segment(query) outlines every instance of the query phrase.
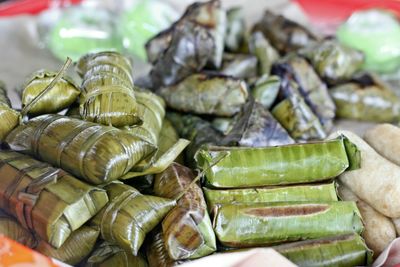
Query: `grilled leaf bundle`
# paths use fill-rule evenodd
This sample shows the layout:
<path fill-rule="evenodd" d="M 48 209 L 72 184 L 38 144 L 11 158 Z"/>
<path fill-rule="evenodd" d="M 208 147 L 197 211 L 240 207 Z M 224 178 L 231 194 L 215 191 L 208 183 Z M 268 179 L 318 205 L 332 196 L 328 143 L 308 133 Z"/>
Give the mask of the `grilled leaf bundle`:
<path fill-rule="evenodd" d="M 252 55 L 244 54 L 229 54 L 225 53 L 223 57 L 223 63 L 219 73 L 237 78 L 245 79 L 252 78 L 257 76 L 257 64 L 258 62 L 256 57 Z"/>
<path fill-rule="evenodd" d="M 132 68 L 129 60 L 116 52 L 101 52 L 94 54 L 90 54 L 82 57 L 77 64 L 78 72 L 83 74 L 83 80 L 82 87 L 83 91 L 80 100 L 80 113 L 83 119 L 89 121 L 117 127 L 136 124 L 142 120 L 137 113 L 137 104 L 133 87 Z"/>
<path fill-rule="evenodd" d="M 146 45 L 148 57 L 151 61 L 155 60 L 153 68 L 150 74 L 154 87 L 167 86 L 175 83 L 179 81 L 193 73 L 200 71 L 208 63 L 214 67 L 219 68 L 221 64 L 224 45 L 224 39 L 226 24 L 226 13 L 221 7 L 220 1 L 216 0 L 212 0 L 204 3 L 195 3 L 188 7 L 184 15 L 168 29 L 155 36 Z"/>
<path fill-rule="evenodd" d="M 64 75 L 58 79 L 51 88 L 26 111 L 26 114 L 31 115 L 39 115 L 43 114 L 56 113 L 68 107 L 76 101 L 81 92 L 79 86 L 69 77 Z M 45 70 L 41 70 L 32 74 L 30 78 L 26 82 L 23 87 L 22 98 L 22 108 L 26 107 L 29 104 L 43 91 L 44 91 L 56 77 L 58 73 Z"/>
<path fill-rule="evenodd" d="M 297 265 L 303 267 L 336 266 L 369 266 L 372 262 L 372 253 L 365 244 L 362 238 L 356 234 L 348 234 L 320 239 L 295 242 L 287 244 L 271 247 Z"/>
<path fill-rule="evenodd" d="M 258 61 L 258 73 L 261 75 L 269 75 L 272 66 L 279 58 L 279 54 L 275 49 L 264 36 L 262 32 L 258 31 L 251 34 L 250 41 L 250 51 L 257 57 Z"/>
<path fill-rule="evenodd" d="M 110 244 L 106 242 L 103 242 L 93 251 L 91 255 L 88 259 L 85 265 L 87 267 L 107 267 L 111 266 L 120 267 L 118 266 L 127 267 L 147 267 L 148 265 L 145 259 L 141 255 L 135 256 L 128 252 L 127 252 L 115 245 Z"/>
<path fill-rule="evenodd" d="M 207 210 L 207 206 L 201 188 L 196 184 L 190 185 L 195 177 L 192 171 L 188 168 L 173 162 L 163 173 L 156 176 L 154 184 L 154 193 L 158 196 L 173 199 L 177 198 L 180 193 L 185 192 L 182 198 L 177 202 L 177 206 L 171 210 L 162 222 L 163 236 L 166 248 L 170 257 L 174 260 L 194 259 L 208 255 L 212 253 L 216 250 L 216 242 L 210 219 Z"/>
<path fill-rule="evenodd" d="M 157 228 L 157 229 L 150 233 L 149 240 L 146 251 L 146 254 L 149 264 L 150 267 L 170 267 L 178 265 L 182 263 L 182 261 L 175 261 L 170 258 L 166 249 L 161 230 Z"/>
<path fill-rule="evenodd" d="M 143 195 L 133 187 L 118 182 L 114 182 L 104 187 L 107 192 L 110 201 L 99 214 L 96 215 L 91 222 L 94 226 L 99 228 L 103 239 L 109 243 L 117 245 L 126 251 L 136 256 L 145 238 L 146 234 L 150 232 L 165 216 L 175 205 L 175 201 L 154 196 Z"/>
<path fill-rule="evenodd" d="M 54 258 L 69 264 L 75 265 L 85 258 L 92 250 L 99 234 L 99 231 L 86 226 L 81 227 L 72 233 L 60 248 L 55 248 L 39 238 L 37 238 L 28 230 L 23 227 L 13 218 L 5 214 L 0 212 L 0 232 L 4 235 L 47 256 Z"/>
<path fill-rule="evenodd" d="M 225 47 L 228 51 L 235 52 L 239 52 L 245 42 L 246 32 L 246 27 L 245 18 L 241 7 L 233 7 L 227 11 L 227 24 L 225 38 Z"/>
<path fill-rule="evenodd" d="M 341 118 L 353 119 L 362 121 L 383 122 L 400 122 L 400 98 L 389 88 L 375 77 L 367 74 L 349 82 L 337 86 L 330 89 L 330 93 L 337 106 L 336 115 Z"/>
<path fill-rule="evenodd" d="M 321 201 L 322 202 L 337 201 L 336 189 L 334 183 L 330 183 L 328 184 L 302 185 L 271 187 L 252 188 L 244 189 L 228 189 L 222 190 L 206 188 L 204 186 L 203 190 L 210 212 L 219 204 L 225 205 L 226 204 L 242 203 L 277 202 L 306 201 L 317 202 Z"/>
<path fill-rule="evenodd" d="M 256 81 L 254 85 L 251 89 L 251 93 L 255 100 L 256 101 L 262 104 L 265 108 L 270 109 L 273 104 L 275 101 L 278 95 L 281 83 L 279 76 L 273 76 L 263 75 Z"/>
<path fill-rule="evenodd" d="M 329 94 L 326 86 L 320 79 L 313 69 L 305 59 L 297 56 L 288 56 L 273 66 L 272 74 L 273 73 L 281 77 L 282 80 L 290 80 L 295 81 L 298 85 L 298 91 L 304 99 L 305 102 L 310 108 L 320 121 L 325 130 L 329 131 L 333 125 L 333 119 L 335 115 L 335 105 Z M 285 87 L 280 93 L 287 99 L 293 92 L 289 87 Z"/>
<path fill-rule="evenodd" d="M 223 245 L 231 247 L 246 247 L 278 243 L 308 239 L 313 239 L 338 235 L 362 232 L 363 226 L 359 212 L 354 202 L 335 201 L 337 202 L 310 202 L 266 203 L 232 204 L 222 205 L 216 210 L 213 221 L 214 226 L 214 230 L 219 240 Z"/>
<path fill-rule="evenodd" d="M 4 83 L 0 81 L 0 141 L 2 141 L 8 134 L 13 129 L 18 125 L 20 116 L 19 112 L 16 111 L 12 109 L 10 100 L 7 96 L 6 88 Z"/>
<path fill-rule="evenodd" d="M 196 160 L 200 168 L 205 170 L 206 182 L 213 187 L 224 188 L 232 188 L 303 183 L 327 180 L 337 176 L 347 169 L 354 169 L 358 167 L 360 155 L 356 147 L 345 138 L 341 137 L 336 139 L 322 142 L 298 144 L 282 146 L 257 148 L 237 147 L 216 147 L 211 146 L 200 149 L 196 155 Z M 211 162 L 222 154 L 228 152 L 227 156 L 212 167 Z"/>
<path fill-rule="evenodd" d="M 311 44 L 318 39 L 317 37 L 308 30 L 302 26 L 293 21 L 289 20 L 284 17 L 280 15 L 276 15 L 270 11 L 266 10 L 262 18 L 253 28 L 253 32 L 257 31 L 261 31 L 264 35 L 281 54 L 295 51 L 300 48 L 305 47 Z"/>
<path fill-rule="evenodd" d="M 300 50 L 299 54 L 306 57 L 312 64 L 318 74 L 331 84 L 350 79 L 354 73 L 361 69 L 364 62 L 364 57 L 363 53 L 350 47 L 344 45 L 335 40 L 325 40 L 311 45 Z"/>
<path fill-rule="evenodd" d="M 158 93 L 164 98 L 168 106 L 174 109 L 184 112 L 189 112 L 199 114 L 208 114 L 220 116 L 232 116 L 238 112 L 247 100 L 248 95 L 247 86 L 243 81 L 227 76 L 199 74 L 194 74 L 175 85 L 161 88 Z"/>
<path fill-rule="evenodd" d="M 327 135 L 319 119 L 305 102 L 303 98 L 298 91 L 298 87 L 297 83 L 286 80 L 282 80 L 281 87 L 285 90 L 292 90 L 292 93 L 285 99 L 280 102 L 272 109 L 272 113 L 276 119 L 290 134 L 295 140 L 301 140 L 324 139 Z"/>
<path fill-rule="evenodd" d="M 259 147 L 292 144 L 295 142 L 286 131 L 276 120 L 263 105 L 251 99 L 245 106 L 242 112 L 237 116 L 232 129 L 224 140 L 223 139 L 224 144 L 236 145 L 250 147 Z"/>
<path fill-rule="evenodd" d="M 77 179 L 61 170 L 44 163 L 38 161 L 28 156 L 14 152 L 6 151 L 0 151 L 0 174 L 2 181 L 0 184 L 0 207 L 6 212 L 14 216 L 22 226 L 35 232 L 39 237 L 58 249 L 67 239 L 71 234 L 102 209 L 108 201 L 107 193 L 104 190 L 91 186 Z"/>
<path fill-rule="evenodd" d="M 112 127 L 108 127 L 96 124 L 58 115 L 42 115 L 31 120 L 13 130 L 7 137 L 6 142 L 13 150 L 28 153 L 53 165 L 61 168 L 77 176 L 95 184 L 99 184 L 111 181 L 119 178 L 147 156 L 148 148 L 153 146 L 147 142 L 131 134 Z"/>

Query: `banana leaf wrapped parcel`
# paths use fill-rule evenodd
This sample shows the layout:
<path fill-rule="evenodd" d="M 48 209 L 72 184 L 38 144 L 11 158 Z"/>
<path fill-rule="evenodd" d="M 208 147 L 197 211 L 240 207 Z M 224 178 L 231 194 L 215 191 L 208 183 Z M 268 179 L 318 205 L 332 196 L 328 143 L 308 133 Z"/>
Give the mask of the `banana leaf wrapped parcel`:
<path fill-rule="evenodd" d="M 149 235 L 148 241 L 146 249 L 146 254 L 148 261 L 150 267 L 170 267 L 177 266 L 185 261 L 175 261 L 171 259 L 165 247 L 165 244 L 163 239 L 163 235 L 161 229 L 157 228 L 152 231 Z"/>
<path fill-rule="evenodd" d="M 20 113 L 12 109 L 10 100 L 9 99 L 7 95 L 7 92 L 4 83 L 0 81 L 0 142 L 4 140 L 4 139 L 8 134 L 12 130 L 18 125 L 20 118 Z"/>
<path fill-rule="evenodd" d="M 296 241 L 308 239 L 313 239 L 338 235 L 356 233 L 360 234 L 363 229 L 363 225 L 360 214 L 354 202 L 337 201 L 333 202 L 286 202 L 264 203 L 231 204 L 219 205 L 214 213 L 213 225 L 216 235 L 219 241 L 224 245 L 230 247 L 246 247 L 267 245 L 292 241 Z"/>
<path fill-rule="evenodd" d="M 87 267 L 113 267 L 113 266 L 117 267 L 121 266 L 122 267 L 147 267 L 148 265 L 145 259 L 141 255 L 135 256 L 128 252 L 122 249 L 115 245 L 110 244 L 104 241 L 92 252 L 92 253 L 84 266 Z"/>
<path fill-rule="evenodd" d="M 53 165 L 61 168 L 91 183 L 100 184 L 108 182 L 119 178 L 125 174 L 134 166 L 148 156 L 149 147 L 155 149 L 150 143 L 122 130 L 76 119 L 54 114 L 50 114 L 37 117 L 14 129 L 6 138 L 6 142 L 11 149 L 32 155 Z"/>
<path fill-rule="evenodd" d="M 350 79 L 358 70 L 360 70 L 364 63 L 364 56 L 362 52 L 346 46 L 340 43 L 336 40 L 332 40 L 330 39 L 315 43 L 300 50 L 299 49 L 299 54 L 307 58 L 313 66 L 318 74 L 331 84 Z"/>
<path fill-rule="evenodd" d="M 82 57 L 77 64 L 78 72 L 83 74 L 82 93 L 80 100 L 80 113 L 83 119 L 89 121 L 111 126 L 119 127 L 133 125 L 139 123 L 141 120 L 137 113 L 137 106 L 135 94 L 133 86 L 132 69 L 130 62 L 120 54 L 113 52 L 102 52 L 94 54 L 90 54 Z"/>
<path fill-rule="evenodd" d="M 258 75 L 269 75 L 273 64 L 279 59 L 279 53 L 275 49 L 270 43 L 267 38 L 264 37 L 263 33 L 259 31 L 256 31 L 251 34 L 250 41 L 250 50 L 253 55 L 255 55 L 258 60 Z"/>
<path fill-rule="evenodd" d="M 265 108 L 270 109 L 277 98 L 280 90 L 281 83 L 281 79 L 277 76 L 273 75 L 274 76 L 263 75 L 258 79 L 257 79 L 251 89 L 251 93 L 254 99 L 258 102 L 262 104 Z"/>
<path fill-rule="evenodd" d="M 208 255 L 212 253 L 216 250 L 216 241 L 209 216 L 207 212 L 207 206 L 201 188 L 196 184 L 190 185 L 195 177 L 192 171 L 188 168 L 173 162 L 163 173 L 156 175 L 154 186 L 154 193 L 158 196 L 173 199 L 177 198 L 180 193 L 186 192 L 177 202 L 177 206 L 172 209 L 164 219 L 162 223 L 163 238 L 165 245 L 170 257 L 174 260 L 194 259 Z"/>
<path fill-rule="evenodd" d="M 318 37 L 316 36 L 304 27 L 280 15 L 276 15 L 270 11 L 266 10 L 263 15 L 262 19 L 253 27 L 253 32 L 257 31 L 261 31 L 264 35 L 278 51 L 282 54 L 298 50 L 300 48 L 305 47 L 309 45 L 318 40 Z"/>
<path fill-rule="evenodd" d="M 247 147 L 226 147 L 210 146 L 201 148 L 196 154 L 195 158 L 199 167 L 205 171 L 205 179 L 207 184 L 213 187 L 222 188 L 239 188 L 259 186 L 279 185 L 314 182 L 332 179 L 348 169 L 357 169 L 359 166 L 360 155 L 356 146 L 351 143 L 344 136 L 333 140 L 317 142 L 270 147 L 253 148 Z M 211 167 L 211 163 L 215 159 L 226 153 L 228 155 Z"/>
<path fill-rule="evenodd" d="M 189 75 L 199 71 L 204 68 L 207 64 L 218 69 L 221 65 L 224 46 L 224 39 L 226 28 L 226 12 L 221 8 L 221 4 L 219 0 L 214 0 L 203 3 L 199 2 L 193 4 L 188 7 L 184 15 L 168 29 L 157 35 L 146 44 L 147 53 L 150 60 L 155 59 L 153 67 L 150 75 L 154 89 L 160 86 L 169 86 L 181 80 Z"/>
<path fill-rule="evenodd" d="M 235 189 L 228 189 L 220 190 L 203 187 L 203 192 L 208 204 L 208 208 L 210 212 L 219 204 L 223 205 L 227 204 L 244 203 L 258 203 L 262 202 L 266 203 L 275 202 L 309 201 L 314 202 L 323 202 L 338 201 L 336 190 L 334 183 L 330 183 L 326 184 L 296 185 L 290 186 L 268 187 Z"/>
<path fill-rule="evenodd" d="M 225 53 L 223 57 L 222 67 L 219 71 L 221 74 L 238 78 L 243 79 L 247 79 L 252 78 L 257 76 L 257 65 L 258 61 L 256 57 L 252 55 L 246 54 L 231 54 Z"/>
<path fill-rule="evenodd" d="M 79 87 L 70 77 L 63 75 L 55 82 L 51 89 L 47 92 L 25 112 L 29 115 L 39 115 L 43 114 L 56 113 L 68 107 L 76 101 L 81 92 Z M 22 98 L 21 100 L 23 109 L 25 107 L 29 104 L 43 91 L 44 91 L 57 76 L 56 72 L 41 70 L 32 74 L 30 78 L 25 83 L 23 86 Z"/>
<path fill-rule="evenodd" d="M 14 152 L 8 151 L 0 151 L 0 174 L 2 181 L 0 184 L 0 207 L 7 213 L 15 217 L 22 226 L 32 231 L 43 240 L 55 247 L 60 248 L 72 234 L 86 222 L 95 215 L 107 204 L 108 200 L 106 192 L 102 189 L 91 186 L 73 177 L 60 169 L 55 168 L 48 164 L 36 160 L 28 156 Z"/>
<path fill-rule="evenodd" d="M 96 228 L 100 229 L 101 237 L 108 242 L 119 246 L 127 252 L 137 256 L 140 248 L 144 241 L 145 237 L 153 228 L 157 226 L 166 215 L 175 205 L 177 201 L 148 195 L 142 195 L 139 191 L 132 187 L 119 182 L 113 182 L 104 187 L 107 192 L 110 202 L 91 220 L 91 224 Z"/>
<path fill-rule="evenodd" d="M 228 10 L 226 15 L 227 23 L 225 37 L 225 49 L 231 52 L 238 53 L 245 44 L 246 40 L 246 25 L 244 13 L 242 7 L 233 7 Z"/>
<path fill-rule="evenodd" d="M 248 97 L 248 92 L 247 87 L 244 81 L 231 77 L 221 75 L 193 74 L 175 85 L 161 88 L 158 92 L 164 99 L 169 107 L 182 112 L 189 112 L 197 114 L 205 114 L 230 117 L 239 112 L 241 108 L 245 103 Z"/>
<path fill-rule="evenodd" d="M 330 93 L 337 106 L 337 111 L 336 115 L 340 118 L 352 119 L 361 121 L 384 122 L 400 122 L 400 98 L 385 84 L 376 77 L 369 74 L 362 75 L 354 77 L 351 81 L 334 87 L 330 89 Z"/>
<path fill-rule="evenodd" d="M 0 213 L 0 232 L 4 235 L 49 257 L 57 259 L 68 264 L 74 265 L 77 264 L 85 258 L 93 249 L 100 232 L 88 226 L 82 226 L 71 234 L 60 248 L 55 248 L 49 244 L 37 237 L 18 223 L 17 220 L 4 213 Z"/>

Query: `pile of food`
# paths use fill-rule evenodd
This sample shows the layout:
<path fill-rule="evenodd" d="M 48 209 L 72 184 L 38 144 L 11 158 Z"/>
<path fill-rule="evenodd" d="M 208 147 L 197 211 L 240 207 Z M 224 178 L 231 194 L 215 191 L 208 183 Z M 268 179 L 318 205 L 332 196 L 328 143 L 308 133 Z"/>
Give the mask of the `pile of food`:
<path fill-rule="evenodd" d="M 332 39 L 322 39 L 296 23 L 269 11 L 249 31 L 240 8 L 225 11 L 218 0 L 192 4 L 177 22 L 148 41 L 146 49 L 152 71 L 134 82 L 132 62 L 120 53 L 108 51 L 85 55 L 74 65 L 82 80 L 80 86 L 66 75 L 71 59 L 57 72 L 43 70 L 33 74 L 22 87 L 20 112 L 11 108 L 4 86 L 0 84 L 0 210 L 0 232 L 13 239 L 44 254 L 72 265 L 87 266 L 173 266 L 218 252 L 225 253 L 257 247 L 271 247 L 299 266 L 367 266 L 400 232 L 400 204 L 397 200 L 400 190 L 400 156 L 397 147 L 400 142 L 400 129 L 389 124 L 379 125 L 367 132 L 364 140 L 351 132 L 340 131 L 330 134 L 336 118 L 342 118 L 382 122 L 398 122 L 400 118 L 400 101 L 391 88 L 376 75 L 362 70 L 364 54 Z"/>

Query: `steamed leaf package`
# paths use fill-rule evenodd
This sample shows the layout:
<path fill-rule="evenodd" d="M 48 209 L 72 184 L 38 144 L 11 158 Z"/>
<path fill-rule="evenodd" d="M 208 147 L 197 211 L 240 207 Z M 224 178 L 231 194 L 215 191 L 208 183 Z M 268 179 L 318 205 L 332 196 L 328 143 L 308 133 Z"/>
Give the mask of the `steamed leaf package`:
<path fill-rule="evenodd" d="M 359 152 L 355 146 L 344 137 L 340 137 L 333 140 L 320 142 L 288 145 L 283 146 L 254 148 L 244 147 L 220 147 L 212 146 L 204 147 L 198 151 L 195 157 L 198 165 L 201 169 L 205 170 L 205 177 L 206 183 L 213 187 L 222 188 L 240 188 L 260 186 L 279 185 L 314 182 L 332 179 L 348 169 L 355 169 L 359 167 Z M 211 162 L 226 152 L 228 155 L 212 167 Z"/>
<path fill-rule="evenodd" d="M 295 81 L 298 85 L 298 91 L 304 99 L 305 102 L 310 108 L 320 121 L 325 130 L 328 131 L 333 127 L 333 119 L 335 115 L 335 105 L 331 97 L 325 84 L 320 79 L 311 66 L 306 60 L 300 57 L 292 55 L 291 54 L 274 65 L 272 72 L 277 75 L 283 80 Z M 289 98 L 293 92 L 284 87 L 281 93 L 285 98 Z"/>
<path fill-rule="evenodd" d="M 81 92 L 78 85 L 68 76 L 64 76 L 58 79 L 51 89 L 32 106 L 27 110 L 27 114 L 32 115 L 38 115 L 52 113 L 56 113 L 68 107 L 76 101 Z M 48 86 L 57 75 L 57 73 L 55 72 L 45 70 L 41 70 L 32 74 L 23 87 L 22 98 L 21 100 L 23 109 L 25 107 L 31 102 Z"/>
<path fill-rule="evenodd" d="M 318 74 L 330 83 L 336 83 L 341 81 L 350 79 L 354 73 L 360 70 L 364 62 L 364 57 L 363 53 L 350 47 L 344 45 L 335 40 L 325 40 L 311 45 L 299 51 L 299 54 L 306 57 L 312 64 Z"/>
<path fill-rule="evenodd" d="M 221 64 L 224 45 L 224 39 L 226 24 L 226 13 L 221 7 L 220 0 L 214 0 L 202 3 L 200 2 L 192 4 L 188 7 L 184 15 L 168 29 L 157 35 L 146 44 L 147 53 L 150 60 L 156 59 L 150 75 L 154 87 L 165 86 L 171 85 L 177 82 L 191 74 L 199 71 L 209 63 L 212 67 L 219 68 Z"/>
<path fill-rule="evenodd" d="M 330 89 L 330 93 L 337 106 L 337 111 L 336 115 L 341 118 L 352 119 L 364 121 L 381 122 L 400 122 L 400 98 L 385 84 L 376 77 L 370 74 L 363 74 L 365 75 L 358 76 L 349 82 L 337 86 Z"/>
<path fill-rule="evenodd" d="M 258 73 L 261 75 L 269 75 L 272 66 L 279 58 L 279 54 L 275 49 L 264 36 L 261 32 L 257 31 L 252 34 L 250 40 L 250 49 L 251 53 L 257 57 L 258 61 Z"/>
<path fill-rule="evenodd" d="M 164 219 L 162 223 L 163 238 L 166 249 L 173 260 L 193 259 L 206 256 L 212 253 L 216 250 L 216 242 L 210 219 L 207 210 L 207 206 L 201 188 L 196 184 L 190 185 L 195 177 L 192 171 L 188 168 L 173 162 L 163 173 L 156 175 L 154 186 L 154 193 L 158 196 L 173 199 L 177 198 L 180 193 L 186 192 L 177 202 L 177 206 L 172 209 Z"/>
<path fill-rule="evenodd" d="M 126 267 L 147 267 L 148 265 L 145 259 L 141 255 L 135 256 L 130 253 L 125 251 L 119 247 L 115 245 L 110 244 L 104 241 L 92 252 L 86 263 L 84 267 L 102 267 L 115 266 L 115 267 L 119 266 Z"/>
<path fill-rule="evenodd" d="M 262 18 L 253 28 L 253 32 L 257 31 L 261 31 L 264 35 L 279 52 L 283 54 L 290 52 L 295 51 L 300 48 L 305 47 L 309 45 L 318 39 L 316 36 L 304 27 L 300 25 L 293 21 L 289 20 L 284 17 L 280 15 L 276 15 L 267 9 L 264 14 Z"/>
<path fill-rule="evenodd" d="M 244 44 L 246 36 L 246 26 L 245 17 L 243 13 L 243 9 L 240 7 L 233 7 L 227 11 L 227 24 L 225 38 L 225 47 L 228 51 L 233 52 L 238 52 Z"/>
<path fill-rule="evenodd" d="M 210 212 L 219 204 L 223 205 L 227 204 L 244 203 L 260 203 L 303 201 L 321 202 L 337 201 L 336 189 L 334 183 L 328 183 L 330 184 L 301 185 L 270 187 L 235 189 L 226 189 L 222 190 L 207 188 L 204 187 L 203 190 Z"/>
<path fill-rule="evenodd" d="M 240 111 L 241 108 L 247 100 L 248 94 L 247 87 L 244 81 L 231 77 L 219 75 L 193 74 L 177 84 L 172 86 L 160 88 L 158 92 L 165 100 L 168 106 L 174 109 L 184 112 L 190 112 L 198 114 L 207 114 L 221 116 L 232 116 Z"/>
<path fill-rule="evenodd" d="M 280 88 L 281 83 L 281 79 L 277 76 L 273 76 L 263 75 L 256 81 L 254 85 L 251 89 L 251 93 L 255 100 L 256 101 L 262 104 L 265 108 L 270 109 L 273 104 L 277 98 Z"/>
<path fill-rule="evenodd" d="M 8 133 L 18 125 L 20 117 L 20 113 L 12 109 L 10 100 L 9 100 L 4 83 L 0 81 L 0 143 L 8 134 Z"/>
<path fill-rule="evenodd" d="M 32 155 L 53 165 L 62 168 L 78 177 L 95 184 L 102 184 L 119 178 L 125 174 L 148 155 L 148 149 L 153 147 L 150 143 L 119 129 L 54 114 L 50 114 L 37 117 L 14 129 L 7 137 L 6 142 L 11 149 Z"/>
<path fill-rule="evenodd" d="M 333 202 L 288 202 L 266 203 L 230 204 L 222 205 L 215 211 L 213 222 L 214 230 L 219 241 L 224 245 L 230 247 L 246 247 L 257 246 L 309 239 L 313 239 L 332 236 L 362 232 L 363 226 L 359 212 L 354 202 L 337 201 Z"/>
<path fill-rule="evenodd" d="M 292 144 L 295 142 L 288 133 L 263 105 L 250 99 L 246 104 L 241 113 L 239 113 L 233 124 L 232 130 L 229 133 L 221 142 L 225 144 L 253 147 L 261 147 Z"/>
<path fill-rule="evenodd" d="M 91 222 L 93 226 L 100 229 L 101 235 L 104 240 L 112 244 L 116 244 L 127 252 L 137 256 L 140 248 L 143 243 L 146 236 L 166 215 L 177 203 L 173 200 L 147 195 L 143 195 L 134 188 L 119 182 L 113 182 L 104 187 L 107 192 L 110 202 L 104 207 L 102 211 L 93 218 Z"/>
<path fill-rule="evenodd" d="M 2 179 L 0 186 L 0 206 L 6 212 L 14 216 L 22 226 L 34 232 L 42 239 L 57 248 L 61 247 L 66 240 L 72 234 L 87 221 L 99 212 L 109 200 L 105 191 L 99 188 L 91 186 L 73 177 L 60 169 L 55 168 L 45 163 L 40 162 L 28 156 L 9 151 L 0 151 L 0 175 Z"/>
<path fill-rule="evenodd" d="M 258 62 L 256 57 L 252 55 L 244 54 L 229 54 L 225 53 L 223 57 L 223 61 L 222 66 L 220 70 L 220 73 L 225 75 L 230 76 L 237 78 L 245 79 L 252 78 L 257 76 L 257 64 Z"/>
<path fill-rule="evenodd" d="M 178 265 L 182 263 L 182 261 L 175 261 L 171 259 L 165 247 L 165 244 L 163 239 L 163 235 L 160 229 L 157 228 L 149 234 L 148 244 L 146 250 L 146 255 L 149 263 L 149 267 L 170 267 Z"/>
<path fill-rule="evenodd" d="M 138 117 L 137 110 L 137 104 L 133 87 L 132 68 L 130 61 L 117 52 L 101 52 L 94 54 L 90 54 L 82 57 L 77 64 L 78 72 L 82 74 L 83 78 L 82 88 L 83 90 L 80 100 L 80 113 L 83 119 L 89 121 L 111 126 L 119 127 L 132 125 L 140 122 L 141 118 Z"/>

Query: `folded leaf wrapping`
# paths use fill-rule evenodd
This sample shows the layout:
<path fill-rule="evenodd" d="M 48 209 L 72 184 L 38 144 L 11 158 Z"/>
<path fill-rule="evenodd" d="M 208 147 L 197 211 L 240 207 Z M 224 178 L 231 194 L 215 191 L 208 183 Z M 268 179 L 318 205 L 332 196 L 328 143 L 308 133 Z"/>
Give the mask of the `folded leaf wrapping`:
<path fill-rule="evenodd" d="M 10 99 L 9 101 L 4 83 L 0 81 L 0 141 L 3 141 L 4 139 L 9 133 L 13 129 L 18 125 L 20 116 L 20 113 L 12 109 Z"/>
<path fill-rule="evenodd" d="M 105 206 L 108 201 L 107 193 L 102 189 L 91 186 L 79 180 L 59 169 L 53 167 L 48 164 L 40 162 L 28 156 L 14 152 L 6 151 L 0 151 L 0 174 L 2 181 L 0 184 L 0 207 L 6 212 L 14 216 L 22 226 L 35 232 L 39 237 L 58 249 L 67 239 L 70 235 L 87 221 L 95 215 Z"/>
<path fill-rule="evenodd" d="M 149 143 L 133 135 L 118 129 L 63 116 L 57 115 L 42 115 L 31 120 L 13 130 L 8 136 L 6 142 L 13 150 L 30 154 L 55 166 L 57 166 L 91 183 L 99 184 L 111 181 L 119 178 L 130 170 L 134 166 L 148 155 L 149 150 L 156 149 Z"/>
<path fill-rule="evenodd" d="M 163 237 L 165 245 L 170 257 L 174 260 L 194 259 L 208 255 L 212 253 L 216 250 L 216 242 L 210 219 L 207 210 L 207 206 L 201 188 L 196 184 L 190 185 L 195 177 L 192 171 L 188 168 L 173 162 L 163 173 L 157 175 L 154 184 L 154 193 L 159 196 L 169 198 L 175 198 L 181 193 L 187 191 L 177 202 L 177 206 L 172 209 L 164 219 L 162 223 Z"/>

